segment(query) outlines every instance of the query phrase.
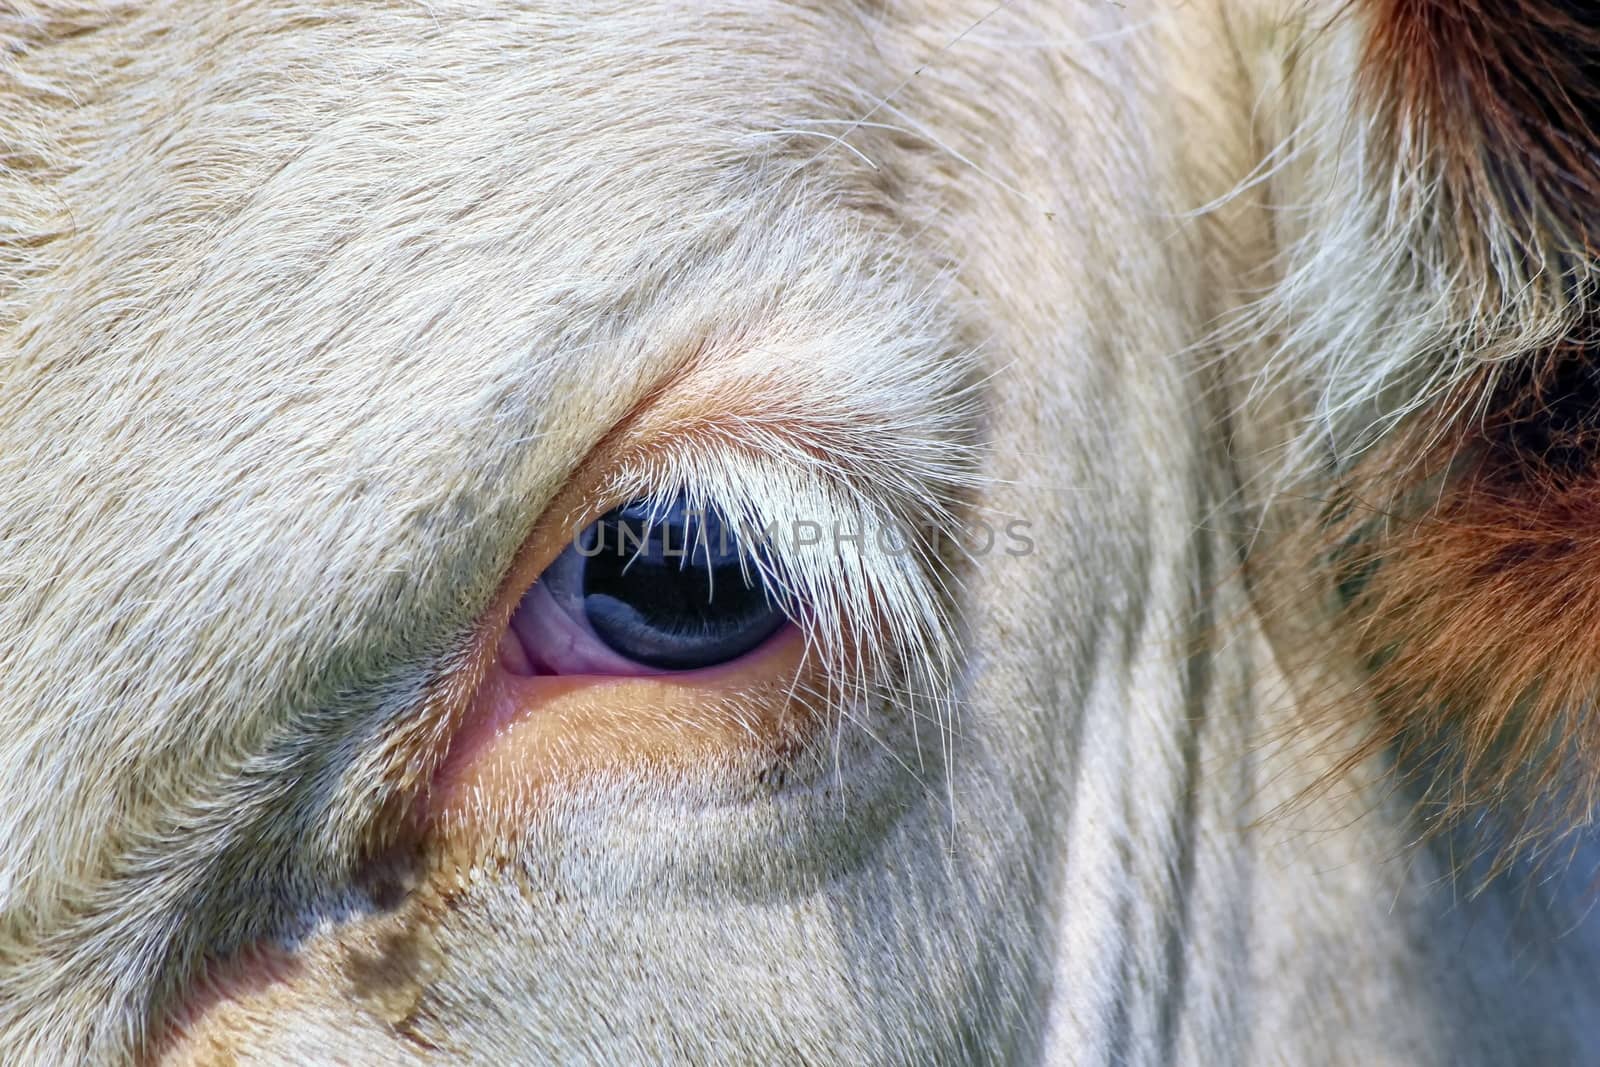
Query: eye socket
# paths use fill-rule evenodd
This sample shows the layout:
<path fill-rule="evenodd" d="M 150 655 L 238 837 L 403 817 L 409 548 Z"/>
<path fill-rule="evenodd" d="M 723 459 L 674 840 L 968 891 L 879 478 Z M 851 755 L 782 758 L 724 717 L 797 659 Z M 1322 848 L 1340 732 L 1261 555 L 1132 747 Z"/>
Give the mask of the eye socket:
<path fill-rule="evenodd" d="M 681 495 L 662 508 L 639 500 L 607 513 L 584 530 L 543 573 L 513 614 L 511 629 L 526 656 L 531 674 L 643 674 L 704 668 L 734 660 L 767 641 L 787 620 L 764 575 L 771 570 L 714 507 L 695 511 Z"/>

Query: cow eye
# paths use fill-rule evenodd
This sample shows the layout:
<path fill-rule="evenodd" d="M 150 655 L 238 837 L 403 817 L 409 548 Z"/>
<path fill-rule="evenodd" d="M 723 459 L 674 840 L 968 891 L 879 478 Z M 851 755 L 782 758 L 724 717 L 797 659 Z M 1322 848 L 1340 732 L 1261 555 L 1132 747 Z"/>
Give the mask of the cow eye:
<path fill-rule="evenodd" d="M 664 506 L 640 501 L 615 509 L 586 527 L 545 571 L 515 611 L 511 628 L 533 674 L 635 674 L 698 669 L 732 661 L 761 645 L 787 622 L 775 590 L 769 586 L 770 565 L 715 508 L 694 508 L 681 495 Z"/>

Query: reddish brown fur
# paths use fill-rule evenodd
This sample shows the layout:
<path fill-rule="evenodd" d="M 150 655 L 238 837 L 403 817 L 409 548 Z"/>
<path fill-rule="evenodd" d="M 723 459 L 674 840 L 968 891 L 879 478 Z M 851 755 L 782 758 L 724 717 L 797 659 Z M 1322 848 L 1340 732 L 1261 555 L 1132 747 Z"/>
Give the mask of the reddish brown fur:
<path fill-rule="evenodd" d="M 1600 791 L 1600 375 L 1591 342 L 1598 326 L 1593 232 L 1600 226 L 1600 10 L 1578 0 L 1368 0 L 1367 99 L 1387 125 L 1393 167 L 1433 178 L 1414 186 L 1436 199 L 1412 206 L 1436 245 L 1464 258 L 1469 277 L 1456 296 L 1473 329 L 1462 332 L 1502 356 L 1532 309 L 1554 310 L 1568 332 L 1557 344 L 1487 365 L 1365 460 L 1343 490 L 1363 504 L 1332 525 L 1347 596 L 1346 632 L 1372 673 L 1365 693 L 1380 709 L 1378 724 L 1352 761 L 1385 749 L 1397 752 L 1402 769 L 1420 777 L 1433 825 L 1444 825 L 1485 801 L 1501 806 L 1513 839 L 1590 818 Z"/>
<path fill-rule="evenodd" d="M 1600 15 L 1587 0 L 1370 0 L 1370 32 L 1365 71 L 1373 97 L 1396 128 L 1422 132 L 1422 138 L 1399 140 L 1430 156 L 1401 164 L 1440 168 L 1451 209 L 1475 245 L 1489 233 L 1494 221 L 1508 222 L 1527 250 L 1556 242 L 1577 253 L 1590 253 L 1600 186 Z"/>
<path fill-rule="evenodd" d="M 1389 514 L 1367 525 L 1369 534 L 1341 559 L 1356 588 L 1346 615 L 1357 652 L 1373 667 L 1368 691 L 1383 713 L 1362 754 L 1381 746 L 1398 748 L 1403 767 L 1430 775 L 1424 783 L 1430 818 L 1448 822 L 1482 801 L 1500 802 L 1508 811 L 1513 835 L 1558 827 L 1593 810 L 1600 793 L 1600 722 L 1593 713 L 1600 694 L 1600 475 L 1589 468 L 1573 474 L 1527 453 L 1503 454 L 1514 426 L 1492 417 L 1435 450 L 1433 461 L 1414 470 L 1437 469 L 1449 460 L 1456 469 L 1443 478 L 1421 479 L 1404 498 L 1414 517 Z M 1535 813 L 1532 806 L 1545 800 L 1558 804 Z M 1542 819 L 1557 819 L 1556 827 L 1534 825 Z"/>

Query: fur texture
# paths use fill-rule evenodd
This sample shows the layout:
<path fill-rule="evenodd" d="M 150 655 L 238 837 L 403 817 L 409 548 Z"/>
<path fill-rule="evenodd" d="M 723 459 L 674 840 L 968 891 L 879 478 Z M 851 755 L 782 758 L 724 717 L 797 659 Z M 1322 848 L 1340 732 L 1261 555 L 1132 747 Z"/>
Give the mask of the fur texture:
<path fill-rule="evenodd" d="M 1328 700 L 1335 719 L 1376 701 L 1381 712 L 1352 762 L 1389 749 L 1419 785 L 1429 826 L 1499 811 L 1487 847 L 1533 844 L 1587 823 L 1600 782 L 1600 740 L 1591 723 L 1597 676 L 1588 658 L 1595 414 L 1600 398 L 1592 376 L 1596 283 L 1595 228 L 1600 219 L 1600 22 L 1588 7 L 1553 2 L 1495 6 L 1428 2 L 1379 3 L 1354 10 L 1357 122 L 1339 125 L 1338 152 L 1358 154 L 1351 189 L 1367 241 L 1336 242 L 1371 261 L 1332 310 L 1380 289 L 1394 295 L 1348 323 L 1330 322 L 1329 308 L 1275 306 L 1287 348 L 1275 356 L 1291 376 L 1305 347 L 1333 340 L 1313 437 L 1302 437 L 1291 474 L 1328 506 L 1312 519 L 1311 551 L 1329 557 L 1347 595 L 1342 634 L 1374 672 L 1367 687 Z M 1307 233 L 1311 256 L 1272 301 L 1325 274 L 1328 241 Z M 1331 445 L 1336 475 L 1304 450 L 1308 439 Z"/>
<path fill-rule="evenodd" d="M 1455 904 L 1449 846 L 1392 776 L 1446 723 L 1465 754 L 1440 766 L 1459 815 L 1503 816 L 1508 772 L 1535 757 L 1571 831 L 1588 815 L 1588 466 L 1587 347 L 1594 30 L 1582 9 L 1534 2 L 1524 30 L 1497 35 L 1468 4 L 919 4 L 171 3 L 29 0 L 0 9 L 0 882 L 0 1046 L 7 1063 L 1337 1063 L 1587 1062 L 1600 1054 L 1591 977 L 1600 963 L 1584 865 L 1530 887 L 1512 874 Z M 905 534 L 908 554 L 837 539 L 778 560 L 820 663 L 835 731 L 777 765 L 594 776 L 496 814 L 526 828 L 515 846 L 455 867 L 408 835 L 412 810 L 475 682 L 469 642 L 532 530 L 581 470 L 601 471 L 587 508 L 685 490 L 759 526 L 800 521 Z M 947 537 L 972 519 L 1028 521 L 1033 553 L 962 552 Z"/>

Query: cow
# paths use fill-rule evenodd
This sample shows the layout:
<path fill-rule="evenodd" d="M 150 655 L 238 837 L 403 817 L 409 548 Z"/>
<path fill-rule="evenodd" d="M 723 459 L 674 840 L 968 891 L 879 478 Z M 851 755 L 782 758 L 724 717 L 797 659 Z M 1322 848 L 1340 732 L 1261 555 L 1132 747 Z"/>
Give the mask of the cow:
<path fill-rule="evenodd" d="M 0 0 L 0 1057 L 6 1064 L 1572 1064 L 1600 1062 L 1600 943 L 1590 822 L 1600 787 L 1600 371 L 1592 360 L 1600 272 L 1600 14 L 1579 0 L 895 0 L 425 0 Z"/>

